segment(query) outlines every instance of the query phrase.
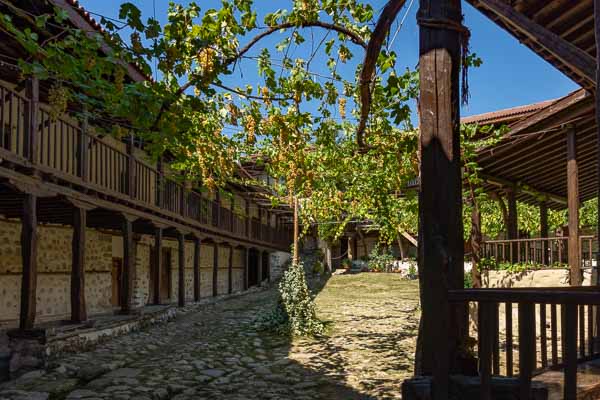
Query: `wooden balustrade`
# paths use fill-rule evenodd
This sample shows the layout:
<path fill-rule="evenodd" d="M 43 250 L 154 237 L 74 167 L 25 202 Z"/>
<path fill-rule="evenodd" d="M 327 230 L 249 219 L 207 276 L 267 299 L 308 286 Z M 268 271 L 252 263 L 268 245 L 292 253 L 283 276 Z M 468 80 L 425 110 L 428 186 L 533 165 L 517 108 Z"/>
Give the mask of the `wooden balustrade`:
<path fill-rule="evenodd" d="M 153 206 L 243 237 L 275 243 L 282 246 L 289 244 L 289 236 L 283 229 L 274 234 L 271 228 L 253 220 L 248 231 L 247 217 L 235 215 L 232 211 L 196 192 L 187 190 L 180 184 L 163 173 L 161 161 L 155 168 L 135 157 L 132 137 L 122 146 L 88 132 L 87 120 L 80 122 L 65 116 L 53 118 L 48 107 L 31 101 L 28 97 L 0 84 L 0 156 L 24 163 L 28 161 L 66 181 L 78 183 L 122 198 L 126 197 L 143 205 Z M 30 135 L 29 126 L 38 126 Z M 29 146 L 36 152 L 29 155 Z M 31 111 L 32 105 L 36 106 L 35 112 Z"/>
<path fill-rule="evenodd" d="M 532 378 L 549 369 L 564 369 L 564 399 L 575 399 L 577 388 L 577 366 L 580 362 L 600 357 L 599 333 L 600 329 L 600 286 L 588 287 L 486 289 L 469 289 L 448 291 L 449 301 L 453 303 L 476 305 L 478 311 L 475 323 L 478 339 L 478 355 L 483 399 L 491 390 L 491 375 L 519 376 L 521 398 L 528 398 Z M 513 314 L 516 310 L 518 329 L 513 328 Z M 513 362 L 516 355 L 518 360 L 517 369 Z"/>
<path fill-rule="evenodd" d="M 540 267 L 545 265 L 550 266 L 558 266 L 568 264 L 568 237 L 551 237 L 547 238 L 540 238 L 505 240 L 493 240 L 485 241 L 482 246 L 482 256 L 496 264 L 501 263 L 525 263 Z M 582 267 L 588 268 L 596 265 L 597 242 L 594 236 L 582 235 L 579 239 L 580 258 Z"/>

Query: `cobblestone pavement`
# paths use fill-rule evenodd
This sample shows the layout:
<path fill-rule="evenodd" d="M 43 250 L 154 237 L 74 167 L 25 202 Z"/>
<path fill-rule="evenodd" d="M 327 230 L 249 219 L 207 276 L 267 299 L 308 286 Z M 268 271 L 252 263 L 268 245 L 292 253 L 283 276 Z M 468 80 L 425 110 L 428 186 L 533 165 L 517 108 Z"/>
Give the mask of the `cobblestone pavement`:
<path fill-rule="evenodd" d="M 168 399 L 386 399 L 399 398 L 400 384 L 411 372 L 418 320 L 418 288 L 415 282 L 401 281 L 398 275 L 388 274 L 333 275 L 318 296 L 317 303 L 320 316 L 332 322 L 330 336 L 317 339 L 287 339 L 253 330 L 250 323 L 259 311 L 272 308 L 276 300 L 276 291 L 272 289 L 235 298 L 181 314 L 172 322 L 111 340 L 92 351 L 64 356 L 52 362 L 47 371 L 37 371 L 0 388 L 0 399 L 89 399 L 145 400 Z"/>

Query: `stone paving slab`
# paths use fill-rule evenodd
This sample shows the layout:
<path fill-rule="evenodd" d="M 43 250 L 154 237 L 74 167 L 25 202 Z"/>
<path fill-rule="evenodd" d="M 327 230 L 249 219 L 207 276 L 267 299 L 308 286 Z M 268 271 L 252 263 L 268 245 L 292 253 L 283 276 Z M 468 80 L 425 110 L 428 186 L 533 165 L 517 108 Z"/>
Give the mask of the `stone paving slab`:
<path fill-rule="evenodd" d="M 103 343 L 91 351 L 68 355 L 52 360 L 47 371 L 35 371 L 0 387 L 0 400 L 40 399 L 94 400 L 103 399 L 129 400 L 192 399 L 388 399 L 399 398 L 401 380 L 411 375 L 418 318 L 418 288 L 415 283 L 400 280 L 398 274 L 359 274 L 333 277 L 317 297 L 317 306 L 322 317 L 333 322 L 329 337 L 314 339 L 289 339 L 254 330 L 251 323 L 257 314 L 273 308 L 277 297 L 274 289 L 253 293 L 180 313 L 174 321 L 137 332 Z"/>

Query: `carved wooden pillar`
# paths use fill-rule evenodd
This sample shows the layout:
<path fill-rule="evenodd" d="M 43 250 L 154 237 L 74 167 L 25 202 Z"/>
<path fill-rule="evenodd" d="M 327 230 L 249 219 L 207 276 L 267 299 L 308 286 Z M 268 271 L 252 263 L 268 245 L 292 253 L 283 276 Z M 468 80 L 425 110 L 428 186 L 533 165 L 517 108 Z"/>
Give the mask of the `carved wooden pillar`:
<path fill-rule="evenodd" d="M 215 242 L 214 246 L 213 259 L 213 269 L 212 290 L 212 294 L 215 298 L 218 294 L 218 285 L 219 253 L 219 244 Z"/>
<path fill-rule="evenodd" d="M 194 301 L 199 302 L 201 297 L 200 288 L 201 283 L 200 278 L 201 280 L 200 273 L 200 254 L 201 248 L 200 250 L 201 243 L 199 238 L 195 237 L 194 240 L 194 267 L 193 265 L 194 271 Z"/>
<path fill-rule="evenodd" d="M 35 321 L 36 309 L 37 275 L 37 196 L 30 194 L 26 194 L 23 203 L 21 242 L 22 265 L 23 269 L 22 274 L 20 316 L 20 330 L 29 330 L 33 329 Z"/>
<path fill-rule="evenodd" d="M 568 242 L 568 259 L 570 271 L 570 280 L 572 286 L 580 286 L 582 281 L 580 260 L 579 237 L 579 191 L 576 134 L 575 127 L 572 126 L 567 129 L 567 164 L 568 220 L 569 233 Z"/>
<path fill-rule="evenodd" d="M 71 292 L 70 290 L 71 304 L 71 321 L 76 322 L 82 322 L 87 320 L 87 316 L 85 296 L 85 255 L 86 233 L 86 222 L 87 212 L 85 208 L 75 207 L 73 211 L 73 225 L 72 248 Z"/>
<path fill-rule="evenodd" d="M 185 307 L 185 266 L 186 262 L 185 257 L 185 234 L 181 232 L 178 232 L 178 307 Z"/>
<path fill-rule="evenodd" d="M 135 243 L 133 237 L 133 221 L 127 215 L 123 219 L 122 231 L 123 239 L 123 266 L 121 284 L 121 312 L 128 315 L 132 310 L 133 280 L 135 268 Z"/>
<path fill-rule="evenodd" d="M 459 77 L 461 55 L 462 13 L 460 0 L 420 0 L 418 19 L 420 34 L 420 56 L 419 63 L 420 77 L 420 163 L 419 224 L 421 228 L 419 238 L 419 272 L 422 312 L 415 368 L 416 375 L 432 375 L 435 382 L 432 393 L 432 399 L 448 399 L 449 373 L 460 372 L 459 350 L 467 334 L 467 313 L 465 307 L 450 306 L 447 297 L 447 289 L 461 289 L 464 284 L 464 261 L 462 211 L 462 185 L 460 148 Z M 391 7 L 395 4 L 391 2 L 387 4 Z"/>
<path fill-rule="evenodd" d="M 163 230 L 160 226 L 155 228 L 153 255 L 152 253 L 154 270 L 152 271 L 153 277 L 153 304 L 157 305 L 161 303 L 161 284 L 162 254 L 162 242 Z"/>

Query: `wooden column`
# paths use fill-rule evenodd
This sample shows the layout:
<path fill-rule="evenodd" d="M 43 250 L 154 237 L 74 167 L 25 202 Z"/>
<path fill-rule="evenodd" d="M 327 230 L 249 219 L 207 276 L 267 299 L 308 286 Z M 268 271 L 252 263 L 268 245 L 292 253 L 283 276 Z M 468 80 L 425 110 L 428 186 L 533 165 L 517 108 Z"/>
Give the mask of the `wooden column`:
<path fill-rule="evenodd" d="M 28 79 L 26 90 L 26 94 L 29 99 L 29 104 L 25 110 L 25 128 L 26 130 L 24 138 L 24 149 L 25 155 L 31 163 L 37 163 L 38 159 L 38 144 L 39 140 L 38 129 L 39 94 L 39 79 L 33 75 L 32 77 Z"/>
<path fill-rule="evenodd" d="M 153 275 L 153 304 L 157 305 L 161 304 L 161 286 L 160 282 L 161 280 L 162 258 L 162 243 L 163 229 L 159 227 L 155 228 L 154 243 L 154 250 L 152 255 L 153 259 L 154 270 L 152 271 Z"/>
<path fill-rule="evenodd" d="M 217 226 L 220 230 L 222 228 L 221 223 L 221 199 L 220 192 L 218 189 L 215 193 L 215 201 L 217 205 L 216 210 L 217 208 L 217 213 L 216 218 Z"/>
<path fill-rule="evenodd" d="M 231 244 L 229 247 L 229 253 L 228 274 L 228 294 L 231 294 L 233 291 L 233 280 L 232 282 L 233 276 L 233 253 L 234 255 L 233 247 Z"/>
<path fill-rule="evenodd" d="M 87 211 L 83 208 L 75 207 L 73 211 L 73 225 L 72 250 L 71 291 L 70 289 L 71 305 L 71 322 L 82 322 L 87 320 L 87 315 L 85 297 L 85 255 L 86 233 L 86 223 Z"/>
<path fill-rule="evenodd" d="M 200 289 L 201 285 L 200 268 L 200 248 L 201 244 L 200 239 L 196 237 L 194 240 L 194 258 L 193 262 L 194 274 L 194 301 L 199 302 L 201 297 Z"/>
<path fill-rule="evenodd" d="M 600 50 L 600 0 L 594 0 L 594 15 L 596 48 Z M 600 129 L 597 129 L 597 146 L 596 150 L 597 174 L 597 209 L 600 210 Z M 600 93 L 600 51 L 596 51 L 596 93 Z M 595 113 L 596 125 L 600 128 L 600 96 L 595 96 Z M 597 213 L 596 230 L 597 228 L 597 247 L 600 252 L 600 213 Z M 600 263 L 600 254 L 596 254 L 596 261 L 597 265 L 596 274 L 596 284 L 600 286 L 600 270 L 598 266 Z M 600 312 L 597 312 L 597 320 L 598 322 L 597 331 L 600 335 Z M 600 311 L 600 308 L 597 307 L 597 311 Z"/>
<path fill-rule="evenodd" d="M 506 189 L 508 208 L 507 235 L 507 239 L 511 240 L 518 239 L 518 220 L 517 207 L 516 196 L 515 192 L 513 188 L 508 188 Z M 518 246 L 516 243 L 512 243 L 510 250 L 510 258 L 512 263 L 516 263 L 519 259 L 518 250 Z"/>
<path fill-rule="evenodd" d="M 244 290 L 248 290 L 249 284 L 249 262 L 250 250 L 249 248 L 245 248 L 244 261 L 244 275 L 243 288 Z"/>
<path fill-rule="evenodd" d="M 459 69 L 461 56 L 460 35 L 458 28 L 462 26 L 461 0 L 420 0 L 418 19 L 420 27 L 420 56 L 419 63 L 420 77 L 420 171 L 421 189 L 419 195 L 419 272 L 422 312 L 416 357 L 415 375 L 433 375 L 434 382 L 432 396 L 435 400 L 448 398 L 449 373 L 460 371 L 458 360 L 460 344 L 465 342 L 467 330 L 466 307 L 450 306 L 447 297 L 447 289 L 461 289 L 464 284 L 464 263 L 462 211 L 462 187 L 459 120 Z"/>
<path fill-rule="evenodd" d="M 132 311 L 133 277 L 135 269 L 135 243 L 133 237 L 133 227 L 132 220 L 125 216 L 123 219 L 122 231 L 123 239 L 123 267 L 121 281 L 121 312 L 126 315 Z"/>
<path fill-rule="evenodd" d="M 582 278 L 581 273 L 579 239 L 579 193 L 578 172 L 576 134 L 575 127 L 569 127 L 567 131 L 567 167 L 568 223 L 569 230 L 568 245 L 568 259 L 570 271 L 570 279 L 572 287 L 581 285 Z"/>
<path fill-rule="evenodd" d="M 548 215 L 548 207 L 546 202 L 542 202 L 539 207 L 540 213 L 540 238 L 549 238 Z M 548 241 L 543 239 L 541 246 L 542 245 L 541 251 L 542 265 L 549 265 L 548 250 Z"/>
<path fill-rule="evenodd" d="M 230 230 L 231 232 L 235 232 L 235 226 L 234 228 L 235 218 L 235 213 L 234 215 L 235 209 L 235 196 L 236 195 L 232 194 L 230 204 L 231 209 L 230 210 Z"/>
<path fill-rule="evenodd" d="M 29 330 L 33 329 L 35 321 L 36 309 L 37 275 L 37 196 L 30 194 L 26 194 L 23 203 L 21 242 L 22 265 L 23 269 L 22 274 L 20 313 L 20 330 Z"/>
<path fill-rule="evenodd" d="M 267 270 L 266 269 L 267 282 L 271 283 L 271 271 L 270 254 L 269 252 L 265 252 L 266 261 L 265 263 Z"/>
<path fill-rule="evenodd" d="M 258 277 L 257 282 L 258 280 L 258 286 L 260 286 L 262 282 L 262 277 L 263 259 L 263 252 L 259 250 L 258 253 Z"/>
<path fill-rule="evenodd" d="M 76 167 L 77 171 L 77 176 L 81 178 L 84 182 L 88 180 L 88 136 L 87 136 L 89 128 L 88 118 L 85 114 L 81 122 L 81 133 L 78 137 L 77 148 L 77 163 Z M 87 110 L 84 108 L 84 114 Z"/>
<path fill-rule="evenodd" d="M 218 294 L 218 272 L 219 250 L 219 244 L 215 242 L 214 246 L 213 263 L 213 269 L 212 290 L 212 294 L 215 298 Z"/>
<path fill-rule="evenodd" d="M 185 257 L 185 234 L 181 232 L 178 232 L 178 307 L 185 307 L 185 266 L 186 262 Z"/>

